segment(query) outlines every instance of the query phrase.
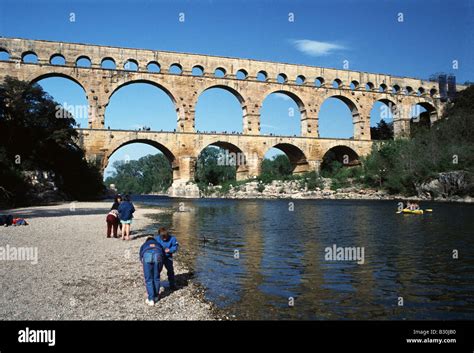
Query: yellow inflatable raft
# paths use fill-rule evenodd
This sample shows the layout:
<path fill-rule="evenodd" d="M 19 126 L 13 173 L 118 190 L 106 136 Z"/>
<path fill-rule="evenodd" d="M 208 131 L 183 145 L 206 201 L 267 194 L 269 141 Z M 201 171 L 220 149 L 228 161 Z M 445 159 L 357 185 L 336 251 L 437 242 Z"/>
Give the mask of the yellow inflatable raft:
<path fill-rule="evenodd" d="M 403 209 L 402 212 L 402 213 L 411 214 L 423 214 L 424 212 L 424 211 L 420 209 L 418 210 Z"/>

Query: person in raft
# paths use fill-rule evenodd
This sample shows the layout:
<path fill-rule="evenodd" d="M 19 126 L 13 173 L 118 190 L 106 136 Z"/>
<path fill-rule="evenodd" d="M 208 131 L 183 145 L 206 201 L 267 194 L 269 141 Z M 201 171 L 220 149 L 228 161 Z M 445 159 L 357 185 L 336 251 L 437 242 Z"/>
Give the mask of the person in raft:
<path fill-rule="evenodd" d="M 147 293 L 146 305 L 153 306 L 159 300 L 160 280 L 160 274 L 163 263 L 163 249 L 159 242 L 153 237 L 148 237 L 140 249 L 140 260 L 143 266 L 145 284 Z"/>
<path fill-rule="evenodd" d="M 407 204 L 406 208 L 412 211 L 419 210 L 420 208 L 419 204 L 417 202 L 413 202 L 407 201 Z"/>
<path fill-rule="evenodd" d="M 130 240 L 130 231 L 133 215 L 135 211 L 134 205 L 132 203 L 129 196 L 125 195 L 122 202 L 120 202 L 118 209 L 120 221 L 122 225 L 122 240 Z"/>
<path fill-rule="evenodd" d="M 164 251 L 163 264 L 167 271 L 170 291 L 176 289 L 174 269 L 173 262 L 173 254 L 177 252 L 179 245 L 176 238 L 172 235 L 168 233 L 168 230 L 164 227 L 159 228 L 158 235 L 155 236 L 155 238 L 159 244 L 160 244 Z"/>
<path fill-rule="evenodd" d="M 107 215 L 106 219 L 107 227 L 107 238 L 111 238 L 111 234 L 112 232 L 114 238 L 117 238 L 117 232 L 120 221 L 119 220 L 119 213 L 116 209 L 112 209 Z"/>

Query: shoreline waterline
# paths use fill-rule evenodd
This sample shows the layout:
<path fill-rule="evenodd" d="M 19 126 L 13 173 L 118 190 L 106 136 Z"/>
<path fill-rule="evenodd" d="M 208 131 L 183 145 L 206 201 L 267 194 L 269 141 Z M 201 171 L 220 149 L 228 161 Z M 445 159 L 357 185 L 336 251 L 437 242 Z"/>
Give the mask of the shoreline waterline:
<path fill-rule="evenodd" d="M 163 211 L 158 208 L 141 208 L 139 202 L 132 227 L 132 241 L 126 241 L 105 237 L 105 217 L 110 207 L 110 202 L 79 202 L 11 209 L 4 212 L 27 219 L 29 226 L 0 227 L 0 246 L 21 247 L 34 246 L 38 251 L 38 264 L 25 261 L 3 261 L 0 269 L 3 296 L 0 300 L 0 320 L 221 320 L 226 318 L 215 310 L 212 304 L 204 299 L 204 289 L 194 281 L 194 273 L 182 263 L 178 254 L 175 262 L 175 268 L 178 290 L 172 292 L 167 289 L 166 271 L 162 271 L 162 297 L 155 307 L 150 308 L 145 305 L 145 290 L 141 265 L 138 258 L 138 250 L 146 236 L 150 234 L 155 221 L 145 214 L 158 214 Z"/>
<path fill-rule="evenodd" d="M 304 196 L 294 196 L 290 194 L 270 196 L 264 195 L 258 195 L 234 196 L 226 195 L 216 196 L 218 195 L 207 196 L 201 195 L 200 197 L 182 196 L 170 196 L 166 194 L 159 194 L 152 193 L 148 194 L 136 194 L 136 196 L 156 196 L 165 198 L 176 199 L 196 200 L 205 199 L 221 199 L 244 200 L 333 200 L 362 201 L 404 201 L 404 200 L 435 203 L 449 203 L 474 204 L 474 198 L 468 196 L 463 198 L 459 197 L 443 198 L 436 198 L 432 199 L 415 196 L 406 196 L 398 194 L 392 195 L 387 195 L 372 197 L 364 197 L 364 195 L 360 195 L 360 197 L 351 197 L 351 193 L 336 193 L 331 197 L 324 197 L 308 195 Z"/>

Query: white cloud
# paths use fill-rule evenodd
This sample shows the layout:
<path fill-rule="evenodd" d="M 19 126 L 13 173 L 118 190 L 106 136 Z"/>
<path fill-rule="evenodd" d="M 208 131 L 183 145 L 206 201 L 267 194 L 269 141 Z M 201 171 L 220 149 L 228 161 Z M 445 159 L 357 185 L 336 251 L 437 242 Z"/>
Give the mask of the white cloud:
<path fill-rule="evenodd" d="M 294 40 L 292 42 L 295 46 L 297 50 L 311 56 L 323 56 L 328 55 L 335 51 L 348 49 L 341 45 L 333 43 L 316 41 L 312 40 L 304 39 Z"/>

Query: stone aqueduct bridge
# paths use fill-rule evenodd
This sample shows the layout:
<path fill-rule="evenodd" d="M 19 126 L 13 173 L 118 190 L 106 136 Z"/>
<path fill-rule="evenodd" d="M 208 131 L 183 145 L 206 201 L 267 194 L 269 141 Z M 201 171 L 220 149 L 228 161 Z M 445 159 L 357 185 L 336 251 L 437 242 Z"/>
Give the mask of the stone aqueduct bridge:
<path fill-rule="evenodd" d="M 88 159 L 96 162 L 104 170 L 112 153 L 122 146 L 135 142 L 143 142 L 156 146 L 167 156 L 173 167 L 174 183 L 181 184 L 194 180 L 194 173 L 197 156 L 206 146 L 215 145 L 245 156 L 247 162 L 238 166 L 238 178 L 242 179 L 258 175 L 265 153 L 272 147 L 279 148 L 288 155 L 296 173 L 317 169 L 325 153 L 331 149 L 339 155 L 347 155 L 351 161 L 369 152 L 372 145 L 370 134 L 370 113 L 375 101 L 384 102 L 393 112 L 395 137 L 407 136 L 409 132 L 411 107 L 416 104 L 423 106 L 429 112 L 432 123 L 441 115 L 445 105 L 439 99 L 436 83 L 410 78 L 363 72 L 225 57 L 59 42 L 10 38 L 0 38 L 0 51 L 7 52 L 10 59 L 0 62 L 0 82 L 9 76 L 34 83 L 48 77 L 64 77 L 76 82 L 84 89 L 89 105 L 89 129 L 78 129 L 80 142 Z M 104 113 L 112 95 L 120 88 L 134 82 L 146 82 L 158 87 L 166 92 L 176 106 L 177 118 L 176 132 L 159 132 L 111 130 L 105 129 Z M 195 107 L 200 94 L 214 86 L 224 89 L 235 95 L 241 104 L 243 115 L 243 134 L 219 134 L 195 133 Z M 260 112 L 263 102 L 268 95 L 276 92 L 286 94 L 296 102 L 301 114 L 301 137 L 292 137 L 260 135 Z M 318 112 L 323 102 L 330 97 L 339 99 L 349 107 L 353 118 L 353 139 L 334 139 L 318 138 Z M 115 62 L 116 69 L 105 69 L 101 65 L 105 59 Z M 37 63 L 28 63 L 23 60 L 28 53 L 36 55 Z M 64 65 L 53 65 L 51 60 L 57 56 L 64 60 Z M 160 72 L 148 72 L 149 63 L 158 65 Z M 91 64 L 87 67 L 82 67 L 76 63 L 81 59 L 85 59 Z M 192 75 L 192 70 L 196 67 L 204 72 L 201 76 Z M 127 62 L 133 63 L 139 68 L 134 71 L 128 70 Z M 170 71 L 171 66 L 177 67 L 181 72 L 177 74 Z M 217 69 L 223 73 L 223 77 L 217 77 L 215 73 Z M 315 80 L 322 84 L 315 86 Z"/>

